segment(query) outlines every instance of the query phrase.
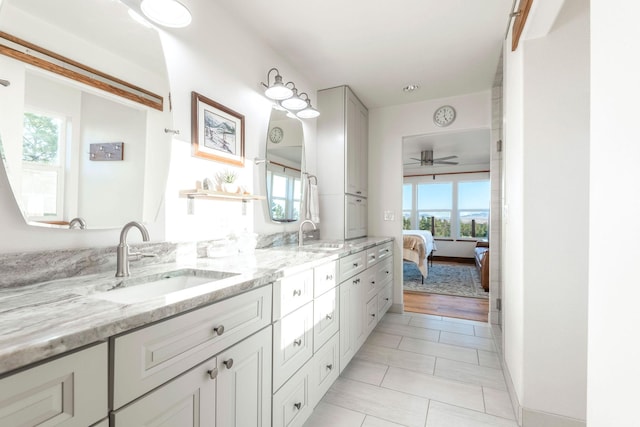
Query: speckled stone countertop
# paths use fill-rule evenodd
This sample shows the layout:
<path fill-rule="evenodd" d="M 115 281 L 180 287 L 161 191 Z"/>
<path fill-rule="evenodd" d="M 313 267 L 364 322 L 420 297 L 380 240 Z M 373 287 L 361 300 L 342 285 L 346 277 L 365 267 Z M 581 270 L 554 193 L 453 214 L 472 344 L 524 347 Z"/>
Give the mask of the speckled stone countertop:
<path fill-rule="evenodd" d="M 21 367 L 97 342 L 105 340 L 112 336 L 272 283 L 281 277 L 299 272 L 391 240 L 387 238 L 369 237 L 346 242 L 342 248 L 330 251 L 294 246 L 286 246 L 257 250 L 253 253 L 217 258 L 194 258 L 193 260 L 152 265 L 136 268 L 135 262 L 131 262 L 131 278 L 114 278 L 114 272 L 86 275 L 16 287 L 0 288 L 0 375 Z M 171 298 L 160 296 L 126 304 L 106 300 L 103 296 L 111 290 L 123 288 L 169 275 L 178 275 L 185 269 L 196 275 L 219 271 L 236 274 L 182 291 L 172 293 Z"/>

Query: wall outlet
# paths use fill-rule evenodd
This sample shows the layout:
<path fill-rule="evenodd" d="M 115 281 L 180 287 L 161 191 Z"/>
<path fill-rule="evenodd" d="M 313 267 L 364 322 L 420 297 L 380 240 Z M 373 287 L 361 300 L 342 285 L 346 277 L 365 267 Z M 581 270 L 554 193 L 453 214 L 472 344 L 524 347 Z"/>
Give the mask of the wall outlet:
<path fill-rule="evenodd" d="M 385 210 L 384 213 L 384 220 L 387 221 L 394 221 L 395 219 L 395 212 L 390 210 Z"/>

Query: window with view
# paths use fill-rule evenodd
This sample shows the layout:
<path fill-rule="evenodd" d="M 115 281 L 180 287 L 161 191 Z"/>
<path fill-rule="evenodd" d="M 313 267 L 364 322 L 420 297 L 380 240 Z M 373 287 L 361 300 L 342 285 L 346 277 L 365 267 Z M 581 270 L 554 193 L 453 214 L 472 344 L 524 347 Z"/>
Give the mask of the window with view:
<path fill-rule="evenodd" d="M 458 183 L 458 212 L 459 234 L 459 238 L 480 238 L 484 239 L 488 238 L 489 220 L 490 190 L 490 185 L 489 181 L 484 180 L 480 181 L 462 182 Z"/>
<path fill-rule="evenodd" d="M 65 119 L 51 115 L 25 111 L 23 127 L 22 172 L 21 200 L 27 217 L 32 220 L 61 220 L 63 216 L 63 196 L 65 141 Z"/>
<path fill-rule="evenodd" d="M 429 230 L 434 237 L 451 237 L 451 215 L 453 207 L 453 196 L 452 198 L 453 183 L 449 182 L 445 183 L 422 183 L 417 185 L 417 210 L 418 229 L 423 230 Z"/>

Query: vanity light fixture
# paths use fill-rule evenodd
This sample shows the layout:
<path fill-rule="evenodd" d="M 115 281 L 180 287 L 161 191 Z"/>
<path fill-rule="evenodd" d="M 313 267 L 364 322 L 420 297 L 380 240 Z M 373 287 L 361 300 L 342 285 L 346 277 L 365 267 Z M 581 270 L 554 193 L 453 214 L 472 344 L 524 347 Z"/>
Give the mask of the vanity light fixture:
<path fill-rule="evenodd" d="M 303 92 L 298 95 L 298 90 L 293 82 L 290 81 L 283 85 L 283 79 L 278 69 L 274 67 L 268 71 L 267 76 L 266 83 L 261 82 L 261 85 L 265 88 L 264 93 L 266 97 L 274 101 L 279 110 L 286 110 L 289 117 L 305 118 L 304 119 L 319 117 L 320 112 L 311 106 L 311 102 L 307 94 Z M 274 72 L 276 73 L 271 84 L 271 74 Z"/>
<path fill-rule="evenodd" d="M 311 106 L 311 102 L 307 94 L 303 93 L 299 96 L 305 95 L 306 97 L 306 103 L 307 107 L 302 110 L 297 112 L 296 115 L 300 118 L 314 118 L 319 116 L 320 115 L 319 111 L 314 108 Z"/>
<path fill-rule="evenodd" d="M 402 90 L 407 93 L 412 92 L 418 89 L 419 89 L 419 85 L 415 84 L 410 84 L 406 86 L 402 88 Z"/>
<path fill-rule="evenodd" d="M 293 91 L 289 88 L 283 84 L 282 77 L 277 69 L 278 68 L 271 68 L 267 74 L 267 83 L 261 83 L 265 88 L 265 96 L 273 100 L 283 100 L 288 98 L 293 95 Z M 270 84 L 270 76 L 273 71 L 277 72 L 276 73 L 273 85 Z"/>
<path fill-rule="evenodd" d="M 152 21 L 162 26 L 174 28 L 182 28 L 188 26 L 192 20 L 192 16 L 188 8 L 177 0 L 142 0 L 140 7 L 144 15 Z"/>

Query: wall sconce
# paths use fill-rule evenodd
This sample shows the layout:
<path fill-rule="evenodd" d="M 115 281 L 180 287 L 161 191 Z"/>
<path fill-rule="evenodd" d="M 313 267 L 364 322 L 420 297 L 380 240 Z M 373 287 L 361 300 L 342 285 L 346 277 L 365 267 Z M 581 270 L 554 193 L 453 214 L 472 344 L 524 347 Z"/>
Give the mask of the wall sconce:
<path fill-rule="evenodd" d="M 303 92 L 299 94 L 295 84 L 290 81 L 283 85 L 283 80 L 277 68 L 271 68 L 267 74 L 267 79 L 266 83 L 262 82 L 261 84 L 265 89 L 264 93 L 267 98 L 275 101 L 277 108 L 286 110 L 288 114 L 300 118 L 314 118 L 320 115 L 319 111 L 311 106 L 311 102 L 307 94 Z M 271 75 L 274 71 L 276 74 L 271 84 Z"/>

